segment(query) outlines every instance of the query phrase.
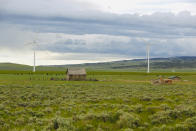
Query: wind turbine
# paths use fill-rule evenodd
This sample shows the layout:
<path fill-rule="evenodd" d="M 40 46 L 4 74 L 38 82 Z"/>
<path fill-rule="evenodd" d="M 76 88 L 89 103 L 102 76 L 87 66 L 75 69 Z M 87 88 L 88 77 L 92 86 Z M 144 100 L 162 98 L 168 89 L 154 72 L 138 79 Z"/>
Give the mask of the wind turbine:
<path fill-rule="evenodd" d="M 150 44 L 147 44 L 147 73 L 150 73 Z"/>
<path fill-rule="evenodd" d="M 36 54 L 35 47 L 37 43 L 36 40 L 32 40 L 34 41 L 27 44 L 30 45 L 34 46 L 33 47 L 33 72 L 37 71 L 36 70 Z"/>
<path fill-rule="evenodd" d="M 35 48 L 33 49 L 34 55 L 34 61 L 33 72 L 37 71 L 36 70 L 36 59 Z M 34 45 L 36 42 L 37 41 L 34 41 Z"/>
<path fill-rule="evenodd" d="M 149 40 L 147 41 L 145 39 L 142 39 L 144 42 L 147 43 L 146 45 L 146 64 L 147 64 L 147 73 L 150 73 L 150 45 L 152 45 L 149 43 Z M 148 43 L 147 42 L 148 42 Z"/>

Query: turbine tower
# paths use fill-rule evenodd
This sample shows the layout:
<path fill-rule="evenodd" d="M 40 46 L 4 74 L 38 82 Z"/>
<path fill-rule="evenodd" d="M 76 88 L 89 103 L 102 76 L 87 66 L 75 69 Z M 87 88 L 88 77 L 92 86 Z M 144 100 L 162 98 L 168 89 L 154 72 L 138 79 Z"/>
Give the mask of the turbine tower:
<path fill-rule="evenodd" d="M 146 72 L 149 73 L 150 73 L 150 44 L 146 44 L 146 60 L 147 68 Z"/>
<path fill-rule="evenodd" d="M 37 71 L 36 70 L 36 60 L 35 49 L 34 50 L 34 61 L 33 72 Z"/>
<path fill-rule="evenodd" d="M 34 48 L 33 49 L 34 57 L 33 61 L 34 59 L 33 64 L 33 72 L 37 71 L 36 70 L 36 54 L 35 49 L 36 41 L 34 40 L 32 44 L 33 44 Z"/>
<path fill-rule="evenodd" d="M 150 44 L 147 44 L 147 73 L 150 73 Z"/>
<path fill-rule="evenodd" d="M 29 45 L 27 46 L 31 45 L 33 48 L 33 72 L 37 71 L 36 70 L 36 54 L 35 47 L 37 43 L 34 39 L 33 42 L 31 42 L 24 45 Z"/>

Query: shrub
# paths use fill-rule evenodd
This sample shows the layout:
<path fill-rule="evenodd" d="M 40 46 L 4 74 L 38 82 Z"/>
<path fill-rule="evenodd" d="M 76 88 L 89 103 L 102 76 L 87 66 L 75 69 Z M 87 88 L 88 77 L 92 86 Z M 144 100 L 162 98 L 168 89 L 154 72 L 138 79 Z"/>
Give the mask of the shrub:
<path fill-rule="evenodd" d="M 145 122 L 144 122 L 143 126 L 146 128 L 147 128 L 151 125 L 149 123 Z"/>
<path fill-rule="evenodd" d="M 182 114 L 187 117 L 191 117 L 195 115 L 196 115 L 196 113 L 193 108 L 194 107 L 189 107 L 183 106 L 178 109 L 180 112 L 180 114 Z"/>
<path fill-rule="evenodd" d="M 122 131 L 133 131 L 133 129 L 129 128 L 125 128 L 127 129 L 123 129 Z"/>
<path fill-rule="evenodd" d="M 119 119 L 120 113 L 120 112 L 113 113 L 113 112 L 108 113 L 104 112 L 97 114 L 93 113 L 81 114 L 78 119 L 83 120 L 93 120 L 105 122 L 109 122 L 113 123 L 117 121 Z"/>
<path fill-rule="evenodd" d="M 59 129 L 68 130 L 74 130 L 74 128 L 72 120 L 68 118 L 57 117 L 53 119 L 50 124 L 48 128 L 46 129 L 52 129 L 50 130 L 54 129 L 57 130 L 57 129 L 61 130 Z"/>
<path fill-rule="evenodd" d="M 1 117 L 0 119 L 0 130 L 4 128 L 5 129 L 9 129 L 10 124 L 6 123 L 6 121 L 4 121 Z"/>
<path fill-rule="evenodd" d="M 87 131 L 90 130 L 91 130 L 95 127 L 94 126 L 90 124 L 86 124 L 83 129 Z"/>
<path fill-rule="evenodd" d="M 50 107 L 46 107 L 48 108 L 45 108 L 44 112 L 47 113 L 52 113 L 53 109 Z"/>
<path fill-rule="evenodd" d="M 196 116 L 191 118 L 186 119 L 184 123 L 185 123 L 186 126 L 187 124 L 188 129 L 192 131 L 196 130 Z"/>
<path fill-rule="evenodd" d="M 171 122 L 172 120 L 168 113 L 169 112 L 164 111 L 160 111 L 154 114 L 155 115 L 150 116 L 150 121 L 151 119 L 152 124 L 165 124 Z"/>
<path fill-rule="evenodd" d="M 23 125 L 24 126 L 26 122 L 24 118 L 20 117 L 22 118 L 18 118 L 16 119 L 16 123 L 18 126 L 22 126 Z"/>
<path fill-rule="evenodd" d="M 188 129 L 188 127 L 184 124 L 176 124 L 175 126 L 175 130 L 180 131 L 187 131 Z"/>
<path fill-rule="evenodd" d="M 26 102 L 20 101 L 19 103 L 18 101 L 18 106 L 25 107 L 27 107 L 29 105 L 28 102 Z"/>
<path fill-rule="evenodd" d="M 124 105 L 120 107 L 123 111 L 128 112 L 133 112 L 134 110 L 134 108 L 132 106 Z"/>
<path fill-rule="evenodd" d="M 98 127 L 96 131 L 104 131 L 102 128 Z"/>
<path fill-rule="evenodd" d="M 160 131 L 162 130 L 158 127 L 154 127 L 149 131 Z"/>
<path fill-rule="evenodd" d="M 34 117 L 43 117 L 44 115 L 44 113 L 40 111 L 30 111 L 29 113 Z"/>
<path fill-rule="evenodd" d="M 98 114 L 96 117 L 97 120 L 100 120 L 104 122 L 111 121 L 112 117 L 107 113 L 100 113 L 102 114 Z"/>
<path fill-rule="evenodd" d="M 170 110 L 166 111 L 166 115 L 167 113 L 171 118 L 176 119 L 180 117 L 181 117 L 182 113 L 181 115 L 181 112 L 175 109 L 174 110 Z"/>
<path fill-rule="evenodd" d="M 123 112 L 121 116 L 120 114 L 120 117 L 118 121 L 117 120 L 117 125 L 121 128 L 126 128 L 127 127 L 132 128 L 136 128 L 140 126 L 141 124 L 140 120 L 137 115 L 128 113 L 126 112 L 124 112 L 124 114 Z"/>
<path fill-rule="evenodd" d="M 150 106 L 146 108 L 146 111 L 149 113 L 154 114 L 156 112 L 158 112 L 156 111 L 160 109 L 160 107 L 156 106 Z"/>
<path fill-rule="evenodd" d="M 154 100 L 158 101 L 162 101 L 166 99 L 165 98 L 161 96 L 159 97 L 155 97 Z"/>
<path fill-rule="evenodd" d="M 5 105 L 4 104 L 0 104 L 0 109 L 1 111 L 5 109 Z"/>
<path fill-rule="evenodd" d="M 79 119 L 84 120 L 92 120 L 96 118 L 96 115 L 93 113 L 88 113 L 86 114 L 81 114 L 79 117 Z"/>
<path fill-rule="evenodd" d="M 167 127 L 164 123 L 160 128 L 161 131 L 163 131 L 167 130 Z"/>
<path fill-rule="evenodd" d="M 4 125 L 5 124 L 5 120 L 2 118 L 0 118 L 0 127 Z"/>
<path fill-rule="evenodd" d="M 161 104 L 160 107 L 161 109 L 166 111 L 167 110 L 172 109 L 167 105 L 169 104 Z"/>
<path fill-rule="evenodd" d="M 152 98 L 148 96 L 144 96 L 140 98 L 140 101 L 151 101 L 152 99 Z"/>
<path fill-rule="evenodd" d="M 2 127 L 7 130 L 9 129 L 10 125 L 6 123 L 4 123 L 4 125 Z"/>
<path fill-rule="evenodd" d="M 138 104 L 134 106 L 135 112 L 140 113 L 144 111 L 144 108 L 142 104 Z"/>

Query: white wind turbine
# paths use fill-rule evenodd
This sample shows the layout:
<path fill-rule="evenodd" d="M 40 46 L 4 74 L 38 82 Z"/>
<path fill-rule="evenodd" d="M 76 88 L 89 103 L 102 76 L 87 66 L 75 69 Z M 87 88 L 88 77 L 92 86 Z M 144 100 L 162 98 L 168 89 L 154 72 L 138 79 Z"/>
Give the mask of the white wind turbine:
<path fill-rule="evenodd" d="M 147 42 L 146 46 L 146 57 L 147 69 L 147 73 L 150 73 L 150 47 L 151 43 L 150 45 L 149 41 L 146 41 L 144 38 L 143 40 L 146 44 Z"/>
<path fill-rule="evenodd" d="M 33 72 L 37 71 L 36 70 L 36 55 L 35 46 L 37 45 L 37 41 L 36 40 L 32 40 L 34 41 L 27 44 L 28 45 L 32 45 L 33 47 Z"/>
<path fill-rule="evenodd" d="M 34 53 L 34 61 L 33 72 L 37 71 L 36 70 L 36 60 L 35 47 L 33 51 Z M 34 46 L 36 43 L 36 41 L 33 41 Z"/>
<path fill-rule="evenodd" d="M 147 56 L 147 73 L 150 73 L 150 44 L 147 44 L 147 54 L 146 52 Z"/>

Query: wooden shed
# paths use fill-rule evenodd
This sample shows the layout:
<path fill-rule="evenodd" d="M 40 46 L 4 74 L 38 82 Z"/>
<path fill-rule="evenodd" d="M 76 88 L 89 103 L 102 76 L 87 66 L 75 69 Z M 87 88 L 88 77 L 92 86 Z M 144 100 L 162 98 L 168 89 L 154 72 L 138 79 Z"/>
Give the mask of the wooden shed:
<path fill-rule="evenodd" d="M 72 81 L 77 80 L 86 80 L 86 70 L 83 68 L 68 68 L 66 72 L 67 76 L 67 80 L 74 80 Z"/>

